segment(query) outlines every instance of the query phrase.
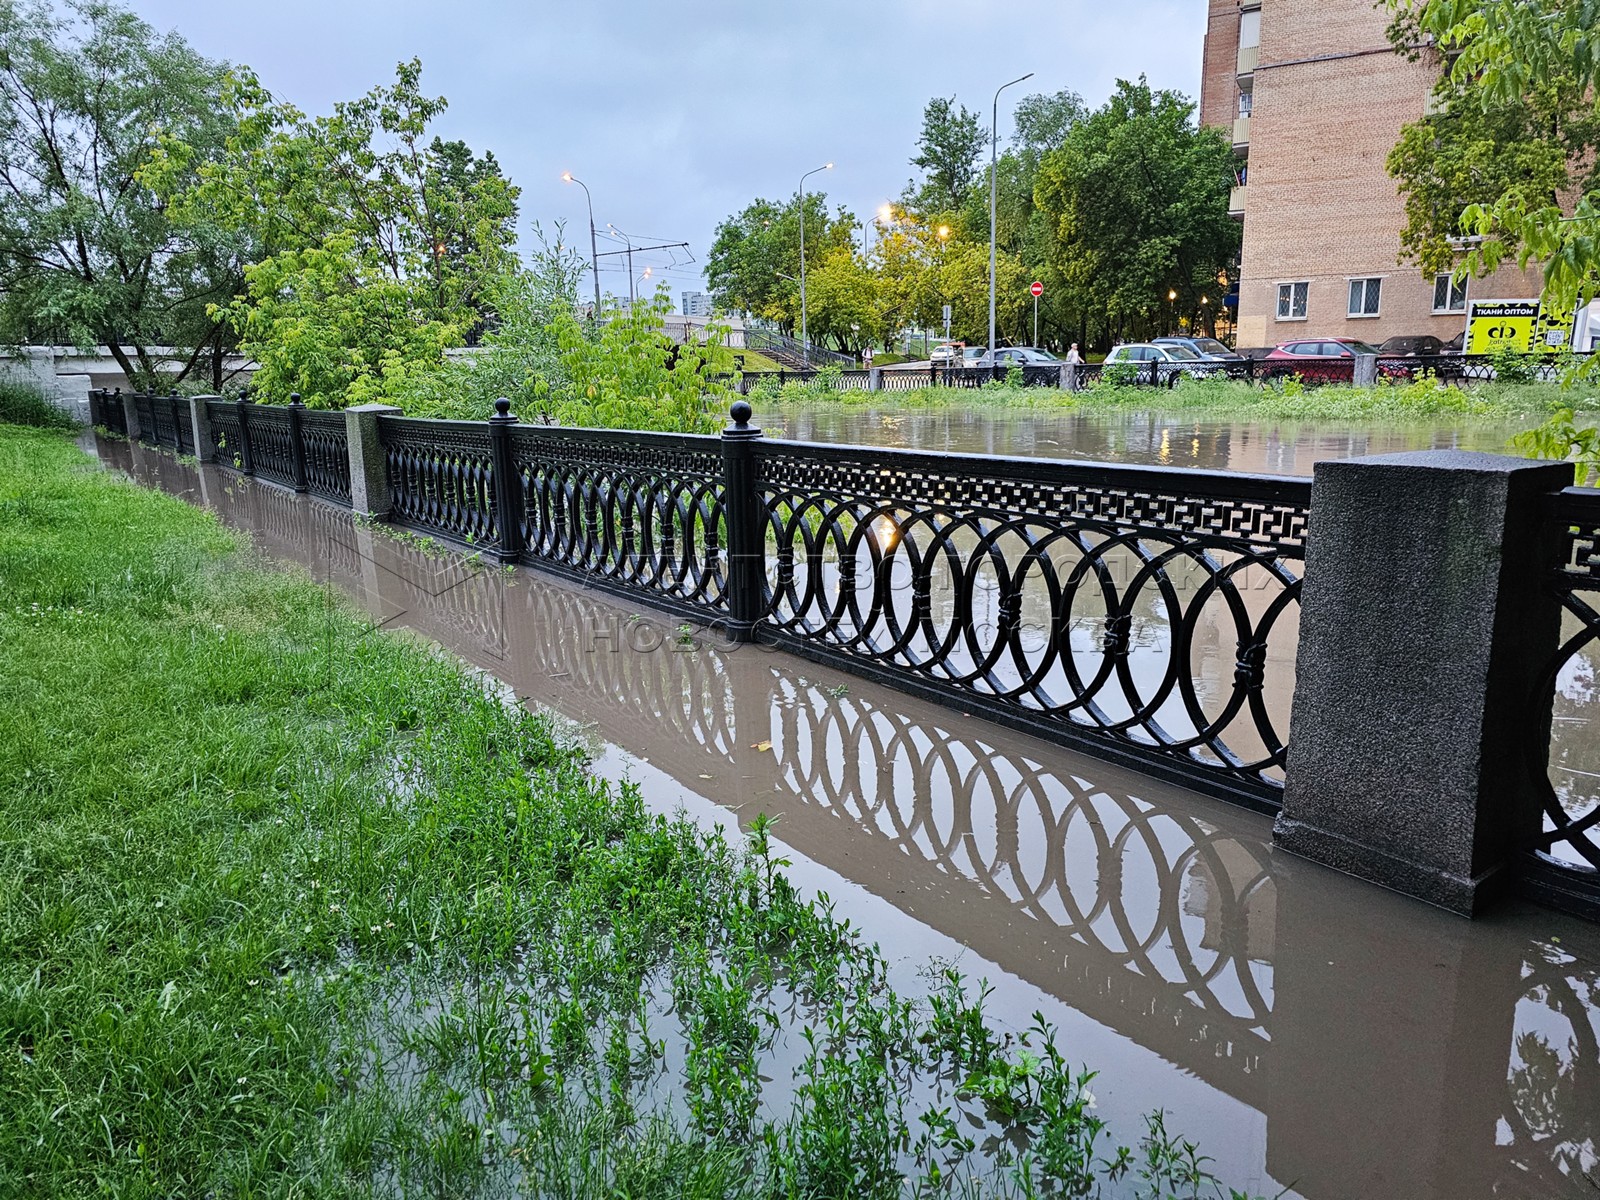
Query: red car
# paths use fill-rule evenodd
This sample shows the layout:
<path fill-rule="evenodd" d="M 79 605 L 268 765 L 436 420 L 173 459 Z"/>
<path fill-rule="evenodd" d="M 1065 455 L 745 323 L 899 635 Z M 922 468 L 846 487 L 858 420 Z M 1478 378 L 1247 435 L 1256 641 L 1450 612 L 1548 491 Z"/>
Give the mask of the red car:
<path fill-rule="evenodd" d="M 1345 338 L 1319 338 L 1280 343 L 1266 357 L 1268 379 L 1297 375 L 1308 381 L 1325 382 L 1352 382 L 1356 355 L 1361 354 L 1379 355 L 1377 348 L 1355 339 Z M 1383 363 L 1378 368 L 1387 373 Z"/>

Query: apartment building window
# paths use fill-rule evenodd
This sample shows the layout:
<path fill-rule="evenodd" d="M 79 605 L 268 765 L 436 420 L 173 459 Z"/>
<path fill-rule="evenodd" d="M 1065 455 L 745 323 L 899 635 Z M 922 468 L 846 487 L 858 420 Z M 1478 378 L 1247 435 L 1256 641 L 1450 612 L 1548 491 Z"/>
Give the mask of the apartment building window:
<path fill-rule="evenodd" d="M 1306 320 L 1309 285 L 1308 281 L 1298 281 L 1278 284 L 1277 321 Z"/>
<path fill-rule="evenodd" d="M 1383 279 L 1379 278 L 1350 279 L 1349 284 L 1349 293 L 1348 316 L 1352 318 L 1363 317 L 1375 317 L 1379 315 L 1382 283 Z"/>
<path fill-rule="evenodd" d="M 1253 90 L 1244 90 L 1239 93 L 1238 117 L 1250 117 L 1253 106 Z"/>
<path fill-rule="evenodd" d="M 1260 23 L 1261 13 L 1259 7 L 1240 14 L 1239 47 L 1244 48 L 1259 46 L 1260 37 Z"/>
<path fill-rule="evenodd" d="M 1433 312 L 1444 314 L 1466 312 L 1467 294 L 1467 283 L 1465 279 L 1456 281 L 1451 273 L 1442 273 L 1435 276 L 1434 287 Z"/>

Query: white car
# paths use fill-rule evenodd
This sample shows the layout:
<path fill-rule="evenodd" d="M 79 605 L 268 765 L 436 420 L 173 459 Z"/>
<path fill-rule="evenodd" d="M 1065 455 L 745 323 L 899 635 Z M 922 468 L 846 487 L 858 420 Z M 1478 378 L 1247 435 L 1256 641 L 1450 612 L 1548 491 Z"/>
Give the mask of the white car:
<path fill-rule="evenodd" d="M 1140 368 L 1147 363 L 1156 362 L 1158 374 L 1165 377 L 1177 372 L 1199 378 L 1215 373 L 1220 367 L 1212 360 L 1208 360 L 1184 346 L 1149 343 L 1133 343 L 1114 346 L 1104 360 L 1104 367 L 1124 365 Z"/>

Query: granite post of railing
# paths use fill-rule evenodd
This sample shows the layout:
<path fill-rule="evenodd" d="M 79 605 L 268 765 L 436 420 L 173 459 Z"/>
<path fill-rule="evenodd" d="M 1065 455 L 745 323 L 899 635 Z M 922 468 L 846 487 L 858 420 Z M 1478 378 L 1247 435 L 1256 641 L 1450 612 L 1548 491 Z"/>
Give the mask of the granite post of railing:
<path fill-rule="evenodd" d="M 138 410 L 133 393 L 123 394 L 117 389 L 123 406 L 126 436 L 131 443 L 139 441 L 143 433 Z"/>
<path fill-rule="evenodd" d="M 1557 531 L 1544 514 L 1548 496 L 1572 482 L 1571 465 L 1456 451 L 1428 451 L 1317 463 L 1315 468 L 1283 807 L 1275 826 L 1275 843 L 1285 850 L 1460 913 L 1473 914 L 1508 882 L 1512 866 L 1540 828 L 1540 802 L 1525 765 L 1525 745 L 1549 725 L 1548 702 L 1537 712 L 1535 676 L 1559 637 L 1560 606 L 1545 581 L 1559 553 Z"/>
<path fill-rule="evenodd" d="M 222 396 L 195 396 L 188 399 L 189 419 L 195 456 L 198 462 L 207 463 L 215 461 L 216 455 L 215 441 L 212 435 L 207 404 L 211 400 L 222 400 Z"/>
<path fill-rule="evenodd" d="M 765 614 L 765 532 L 756 492 L 755 443 L 763 436 L 760 428 L 749 423 L 754 410 L 747 401 L 738 400 L 730 408 L 732 423 L 722 431 L 724 503 L 727 532 L 727 589 L 728 603 L 727 634 L 733 642 L 752 642 L 755 628 Z"/>
<path fill-rule="evenodd" d="M 1377 355 L 1363 353 L 1355 356 L 1352 372 L 1352 381 L 1355 387 L 1372 387 L 1376 385 L 1377 379 Z"/>
<path fill-rule="evenodd" d="M 882 372 L 883 368 L 874 366 L 868 369 L 868 390 L 874 392 L 878 392 L 883 390 L 882 383 Z"/>
<path fill-rule="evenodd" d="M 396 406 L 374 403 L 351 407 L 345 410 L 351 489 L 351 508 L 358 515 L 373 518 L 385 518 L 392 507 L 385 457 L 379 434 L 378 417 L 383 414 L 398 414 L 402 411 Z"/>

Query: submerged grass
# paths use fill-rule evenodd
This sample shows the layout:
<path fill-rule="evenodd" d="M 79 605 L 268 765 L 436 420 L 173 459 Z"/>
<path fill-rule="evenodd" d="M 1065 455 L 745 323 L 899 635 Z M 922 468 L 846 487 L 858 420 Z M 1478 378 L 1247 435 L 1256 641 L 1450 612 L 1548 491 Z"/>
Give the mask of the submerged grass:
<path fill-rule="evenodd" d="M 748 396 L 755 406 L 780 406 L 829 402 L 848 406 L 911 410 L 935 408 L 1002 408 L 1091 413 L 1127 409 L 1150 412 L 1206 415 L 1219 418 L 1394 422 L 1440 417 L 1462 420 L 1542 419 L 1563 408 L 1585 411 L 1600 410 L 1600 384 L 1591 378 L 1569 384 L 1488 382 L 1443 386 L 1431 377 L 1408 382 L 1382 380 L 1372 389 L 1340 384 L 1308 386 L 1293 378 L 1260 385 L 1232 380 L 1184 379 L 1169 389 L 1097 383 L 1078 393 L 995 382 L 976 388 L 927 388 L 890 392 L 834 389 L 826 380 L 811 384 L 762 384 Z"/>
<path fill-rule="evenodd" d="M 762 819 L 746 842 L 646 811 L 635 788 L 598 779 L 544 719 L 508 705 L 453 659 L 369 627 L 302 576 L 265 568 L 209 515 L 101 473 L 59 433 L 0 426 L 0 1059 L 0 1194 L 8 1196 L 592 1196 L 1221 1195 L 1203 1157 L 1154 1114 L 1123 1148 L 1095 1115 L 1089 1073 L 1072 1067 L 1044 1022 L 1022 1036 L 999 1034 L 983 1014 L 984 989 L 931 970 L 927 995 L 897 995 L 884 958 L 826 904 L 796 894 Z"/>

